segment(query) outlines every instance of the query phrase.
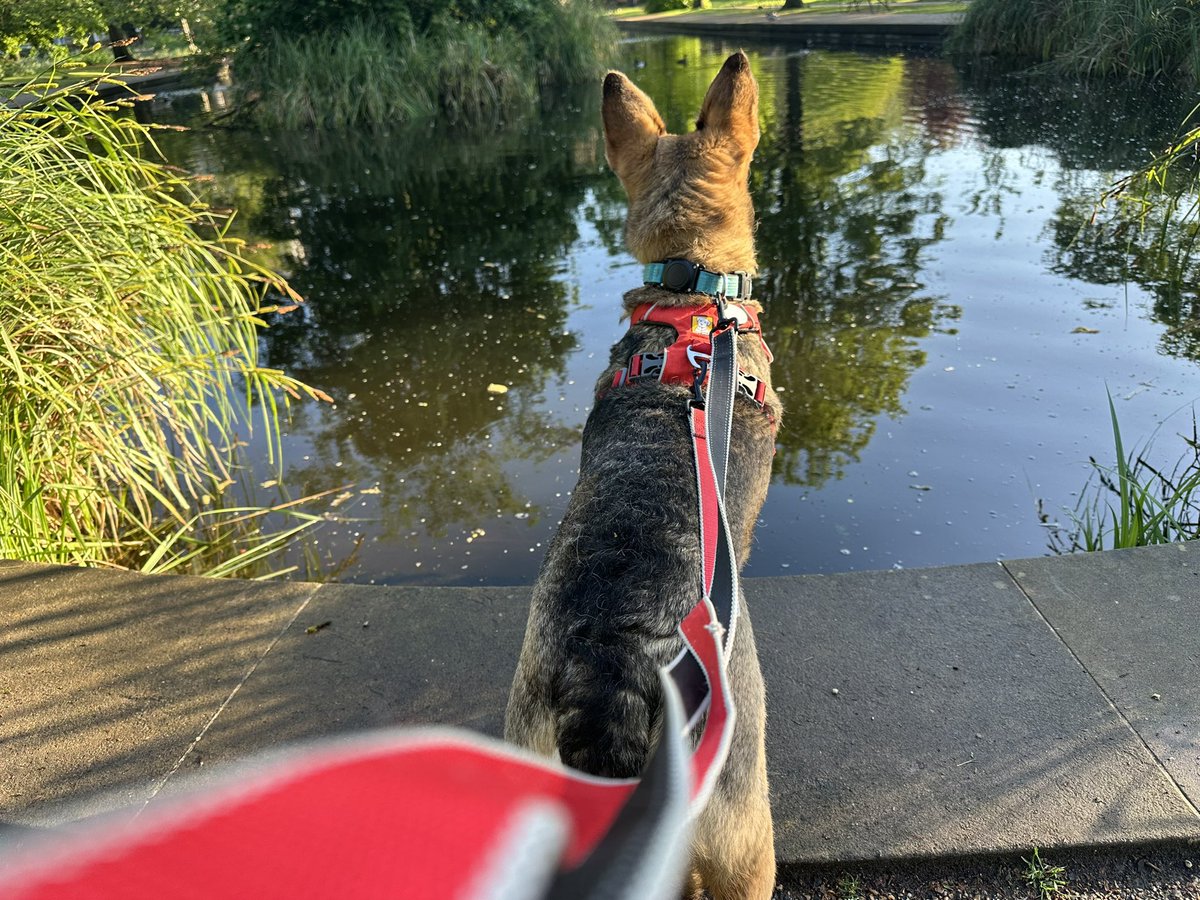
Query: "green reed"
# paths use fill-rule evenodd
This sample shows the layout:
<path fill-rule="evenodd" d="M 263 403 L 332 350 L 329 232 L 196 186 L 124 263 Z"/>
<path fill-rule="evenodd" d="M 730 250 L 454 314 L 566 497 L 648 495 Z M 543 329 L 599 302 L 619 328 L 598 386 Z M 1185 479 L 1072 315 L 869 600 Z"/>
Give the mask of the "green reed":
<path fill-rule="evenodd" d="M 1195 0 L 973 0 L 960 27 L 952 38 L 952 49 L 968 53 L 994 53 L 1031 57 L 1079 74 L 1100 76 L 1179 77 L 1194 82 L 1200 79 L 1200 7 Z"/>
<path fill-rule="evenodd" d="M 1056 552 L 1093 551 L 1170 543 L 1200 538 L 1200 437 L 1194 417 L 1191 436 L 1182 436 L 1188 450 L 1170 471 L 1156 466 L 1147 459 L 1150 443 L 1140 451 L 1125 451 L 1115 406 L 1109 394 L 1109 406 L 1116 463 L 1111 466 L 1102 465 L 1091 457 L 1092 474 L 1074 510 L 1069 511 L 1074 526 L 1064 531 L 1054 531 L 1050 547 Z"/>
<path fill-rule="evenodd" d="M 259 362 L 258 342 L 265 315 L 281 308 L 264 300 L 268 291 L 293 308 L 298 298 L 280 277 L 249 262 L 226 230 L 228 222 L 198 200 L 184 174 L 154 159 L 153 129 L 75 89 L 62 91 L 49 79 L 23 88 L 38 101 L 21 109 L 0 111 L 0 557 L 75 564 L 103 564 L 215 574 L 261 574 L 263 557 L 316 518 L 290 509 L 231 508 L 230 491 L 242 477 L 241 448 L 252 430 L 264 439 L 270 457 L 278 459 L 280 408 L 291 398 L 323 394 Z"/>
<path fill-rule="evenodd" d="M 258 126 L 279 128 L 338 127 L 361 124 L 396 124 L 432 117 L 469 125 L 497 122 L 531 106 L 542 88 L 600 77 L 608 64 L 615 44 L 613 25 L 585 0 L 568 0 L 528 35 L 507 29 L 491 32 L 481 25 L 469 22 L 439 26 L 420 36 L 407 27 L 353 19 L 340 28 L 299 37 L 269 36 L 258 45 L 245 49 L 235 58 L 234 73 L 249 116 Z"/>

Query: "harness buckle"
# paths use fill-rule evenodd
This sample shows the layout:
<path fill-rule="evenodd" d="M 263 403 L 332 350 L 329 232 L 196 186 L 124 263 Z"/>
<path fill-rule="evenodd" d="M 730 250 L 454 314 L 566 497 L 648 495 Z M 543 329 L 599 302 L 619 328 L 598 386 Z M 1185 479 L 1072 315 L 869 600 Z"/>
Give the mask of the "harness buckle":
<path fill-rule="evenodd" d="M 710 359 L 707 355 L 699 354 L 693 355 L 689 347 L 689 359 L 693 360 L 693 402 L 697 408 L 703 408 L 704 404 L 703 387 L 707 379 Z"/>

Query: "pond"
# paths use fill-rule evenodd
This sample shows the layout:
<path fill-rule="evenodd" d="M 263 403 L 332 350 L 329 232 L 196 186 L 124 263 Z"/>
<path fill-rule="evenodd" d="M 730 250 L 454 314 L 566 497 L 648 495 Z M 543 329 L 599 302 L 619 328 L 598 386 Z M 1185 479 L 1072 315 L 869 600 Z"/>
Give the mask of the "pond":
<path fill-rule="evenodd" d="M 747 48 L 760 84 L 763 137 L 751 172 L 761 276 L 755 283 L 785 408 L 772 484 L 746 575 L 759 576 L 961 563 L 1046 554 L 1049 532 L 1038 507 L 1065 524 L 1090 472 L 1088 456 L 1114 461 L 1107 391 L 1113 396 L 1127 445 L 1158 432 L 1155 449 L 1170 466 L 1191 428 L 1199 346 L 1193 282 L 1168 273 L 1154 252 L 1125 236 L 1079 230 L 1112 175 L 1139 165 L 1174 132 L 1193 101 L 1120 86 L 957 70 L 944 59 L 772 46 Z M 597 86 L 511 125 L 471 136 L 431 127 L 380 133 L 259 135 L 216 127 L 163 137 L 170 160 L 212 176 L 213 197 L 240 210 L 235 225 L 260 259 L 285 271 L 308 303 L 277 320 L 264 339 L 268 359 L 335 397 L 335 406 L 297 406 L 284 443 L 284 484 L 292 497 L 337 488 L 317 504 L 331 519 L 307 543 L 341 581 L 427 584 L 530 583 L 572 489 L 592 384 L 621 332 L 620 296 L 639 283 L 640 269 L 622 245 L 624 194 L 604 163 Z M 673 131 L 689 128 L 708 83 L 734 45 L 677 36 L 624 43 L 622 68 L 651 94 Z M 157 115 L 185 118 L 224 102 L 220 90 L 163 97 Z"/>

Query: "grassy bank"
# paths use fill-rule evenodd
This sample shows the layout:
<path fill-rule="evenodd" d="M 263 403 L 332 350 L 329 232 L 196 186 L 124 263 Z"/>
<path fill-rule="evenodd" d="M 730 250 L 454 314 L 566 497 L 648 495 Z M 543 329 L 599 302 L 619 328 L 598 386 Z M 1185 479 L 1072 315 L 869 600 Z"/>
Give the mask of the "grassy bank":
<path fill-rule="evenodd" d="M 952 38 L 951 48 L 959 52 L 1015 55 L 1047 61 L 1074 73 L 1099 76 L 1178 77 L 1193 83 L 1200 81 L 1200 13 L 1192 0 L 972 0 L 964 20 Z"/>
<path fill-rule="evenodd" d="M 248 263 L 224 232 L 225 222 L 197 200 L 182 174 L 147 157 L 152 131 L 109 105 L 87 105 L 44 84 L 28 90 L 48 96 L 35 110 L 0 112 L 0 557 L 60 563 L 121 565 L 157 571 L 246 574 L 313 518 L 293 516 L 265 534 L 262 508 L 231 508 L 230 491 L 240 480 L 240 446 L 253 428 L 277 449 L 280 396 L 320 393 L 258 363 L 258 343 L 266 290 L 287 298 L 290 290 L 281 279 Z"/>
<path fill-rule="evenodd" d="M 437 23 L 421 33 L 408 22 L 388 23 L 371 18 L 353 19 L 338 27 L 297 36 L 270 33 L 235 57 L 235 77 L 253 121 L 267 127 L 337 127 L 359 124 L 393 124 L 436 116 L 453 123 L 481 124 L 512 116 L 536 101 L 541 91 L 559 85 L 598 78 L 611 61 L 615 46 L 615 29 L 597 8 L 582 0 L 552 5 L 530 28 L 492 27 L 477 22 Z"/>

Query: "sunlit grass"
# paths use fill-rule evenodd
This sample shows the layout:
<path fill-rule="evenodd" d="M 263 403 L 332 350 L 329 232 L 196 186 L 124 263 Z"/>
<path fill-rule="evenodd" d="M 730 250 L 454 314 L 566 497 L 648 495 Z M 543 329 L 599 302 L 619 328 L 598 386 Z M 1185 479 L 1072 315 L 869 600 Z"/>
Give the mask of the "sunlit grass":
<path fill-rule="evenodd" d="M 39 102 L 0 114 L 0 556 L 37 561 L 225 574 L 261 573 L 262 560 L 314 517 L 280 510 L 289 520 L 277 534 L 263 534 L 264 509 L 233 507 L 229 494 L 241 476 L 242 445 L 253 430 L 277 461 L 282 401 L 321 393 L 259 362 L 258 342 L 264 315 L 281 307 L 263 300 L 269 290 L 288 309 L 300 301 L 281 278 L 248 262 L 226 230 L 228 222 L 198 201 L 183 173 L 154 160 L 153 131 L 110 104 L 90 103 L 47 78 L 24 89 Z"/>
<path fill-rule="evenodd" d="M 556 7 L 554 16 L 531 34 L 491 33 L 481 25 L 464 23 L 453 29 L 422 36 L 374 21 L 351 20 L 344 28 L 297 38 L 273 37 L 238 54 L 233 71 L 249 116 L 260 125 L 289 129 L 312 126 L 337 128 L 360 124 L 396 124 L 431 117 L 469 124 L 490 123 L 514 116 L 532 106 L 544 88 L 599 78 L 612 61 L 616 36 L 608 17 L 583 0 L 573 0 Z"/>
<path fill-rule="evenodd" d="M 963 23 L 952 39 L 952 46 L 961 52 L 1009 54 L 1050 61 L 1067 71 L 1096 76 L 1182 77 L 1194 82 L 1200 78 L 1200 18 L 1193 3 L 1176 0 L 973 0 Z"/>

